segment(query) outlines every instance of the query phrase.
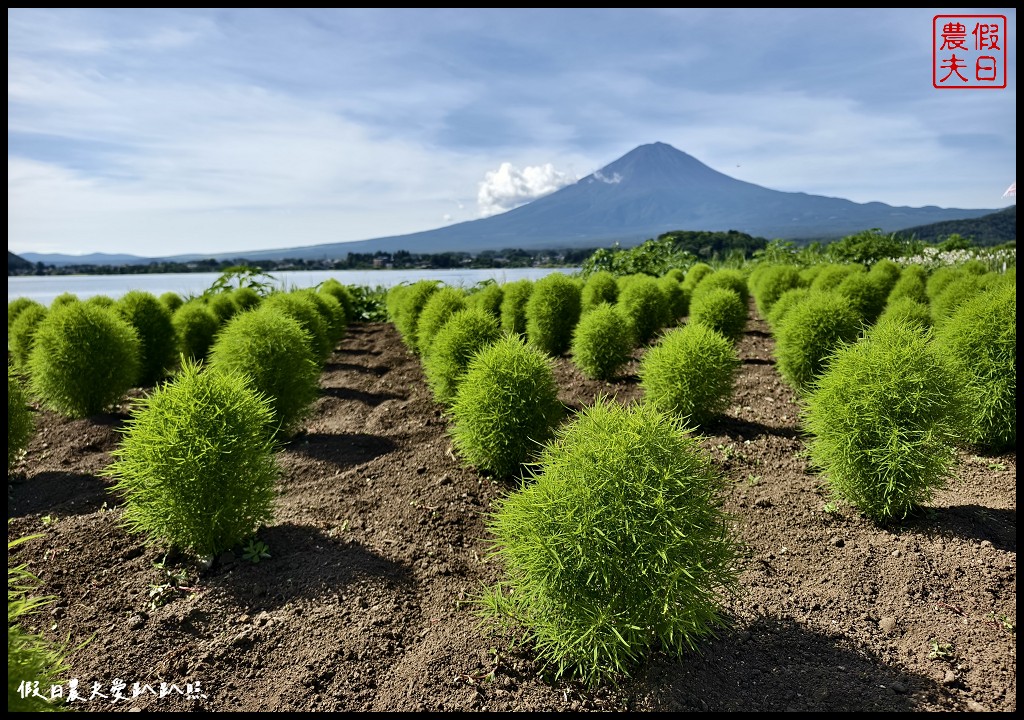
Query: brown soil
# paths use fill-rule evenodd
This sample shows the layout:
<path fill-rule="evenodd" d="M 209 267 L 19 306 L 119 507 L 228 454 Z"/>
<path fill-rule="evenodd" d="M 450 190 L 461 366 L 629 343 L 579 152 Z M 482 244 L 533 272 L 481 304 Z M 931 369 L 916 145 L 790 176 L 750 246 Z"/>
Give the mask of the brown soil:
<path fill-rule="evenodd" d="M 123 700 L 97 697 L 73 703 L 74 710 L 257 711 L 437 710 L 444 711 L 947 711 L 1016 709 L 1016 453 L 982 456 L 965 450 L 947 487 L 921 513 L 890 527 L 879 527 L 846 506 L 827 513 L 822 479 L 808 470 L 794 395 L 775 370 L 768 328 L 753 314 L 739 348 L 743 363 L 732 406 L 717 425 L 704 429 L 703 446 L 730 479 L 726 501 L 746 549 L 741 570 L 742 596 L 726 605 L 731 627 L 680 660 L 656 653 L 628 680 L 594 689 L 546 678 L 530 650 L 479 624 L 471 599 L 502 572 L 487 555 L 486 515 L 495 499 L 513 488 L 460 465 L 447 434 L 447 420 L 430 394 L 419 363 L 389 324 L 354 324 L 324 369 L 319 400 L 306 429 L 279 453 L 282 472 L 275 522 L 258 533 L 273 555 L 257 565 L 229 554 L 201 573 L 183 557 L 168 558 L 168 567 L 188 574 L 182 589 L 164 591 L 152 607 L 150 589 L 168 579 L 155 565 L 165 554 L 123 529 L 117 500 L 98 471 L 108 464 L 127 416 L 127 404 L 111 414 L 74 422 L 36 408 L 37 433 L 9 478 L 9 539 L 39 532 L 43 536 L 9 552 L 9 564 L 26 561 L 56 602 L 28 624 L 55 641 L 88 642 L 70 654 L 71 673 L 84 697 L 124 680 Z M 564 403 L 578 409 L 602 392 L 627 403 L 641 398 L 633 362 L 613 384 L 588 381 L 563 357 L 556 367 Z M 174 684 L 183 692 L 156 698 L 161 682 Z"/>

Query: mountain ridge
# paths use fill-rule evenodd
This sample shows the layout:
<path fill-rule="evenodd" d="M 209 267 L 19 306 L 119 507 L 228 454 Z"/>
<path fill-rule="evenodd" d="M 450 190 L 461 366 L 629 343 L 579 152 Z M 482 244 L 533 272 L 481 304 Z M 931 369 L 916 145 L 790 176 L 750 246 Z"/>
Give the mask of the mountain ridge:
<path fill-rule="evenodd" d="M 995 212 L 1000 208 L 981 209 L 893 206 L 878 202 L 860 203 L 833 197 L 775 190 L 727 176 L 666 143 L 656 142 L 636 147 L 618 159 L 573 184 L 501 214 L 415 233 L 362 240 L 255 251 L 167 256 L 142 260 L 188 261 L 205 258 L 222 259 L 243 258 L 251 260 L 293 258 L 311 260 L 345 256 L 352 251 L 362 253 L 407 251 L 420 253 L 500 251 L 506 249 L 560 249 L 604 246 L 616 242 L 627 247 L 672 230 L 739 231 L 757 236 L 798 241 L 843 236 L 875 227 L 886 232 L 945 221 L 971 219 Z M 25 252 L 27 261 L 43 255 Z"/>

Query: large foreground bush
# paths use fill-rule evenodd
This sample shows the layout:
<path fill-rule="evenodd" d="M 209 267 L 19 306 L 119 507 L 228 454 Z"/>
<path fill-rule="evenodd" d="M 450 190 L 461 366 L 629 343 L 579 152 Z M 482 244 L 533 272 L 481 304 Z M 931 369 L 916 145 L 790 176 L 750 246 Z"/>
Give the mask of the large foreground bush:
<path fill-rule="evenodd" d="M 206 557 L 240 545 L 271 519 L 278 470 L 274 454 L 273 413 L 268 400 L 251 389 L 243 376 L 227 372 L 201 371 L 199 365 L 186 360 L 178 376 L 135 405 L 122 442 L 112 453 L 116 460 L 101 473 L 117 480 L 112 491 L 124 498 L 123 522 L 132 530 L 144 533 L 152 542 L 163 543 Z"/>
<path fill-rule="evenodd" d="M 877 326 L 863 338 L 838 350 L 806 399 L 803 421 L 812 438 L 808 447 L 813 464 L 822 469 L 834 496 L 856 507 L 876 522 L 902 518 L 917 506 L 929 500 L 935 490 L 943 485 L 956 457 L 956 443 L 963 438 L 970 421 L 970 396 L 957 366 L 942 352 L 935 349 L 920 326 L 892 321 Z"/>
<path fill-rule="evenodd" d="M 483 595 L 483 613 L 531 639 L 541 660 L 559 675 L 573 675 L 591 683 L 629 673 L 655 648 L 680 657 L 723 623 L 722 602 L 737 584 L 736 544 L 721 502 L 722 479 L 693 437 L 687 434 L 679 421 L 645 403 L 628 407 L 600 399 L 563 428 L 541 454 L 534 477 L 517 492 L 498 500 L 490 521 L 497 555 L 505 568 L 506 578 Z"/>
<path fill-rule="evenodd" d="M 453 421 L 451 429 L 456 449 L 467 463 L 498 476 L 513 476 L 536 455 L 542 444 L 549 439 L 564 410 L 558 399 L 551 359 L 544 353 L 516 336 L 506 335 L 473 356 L 459 385 L 451 412 Z"/>
<path fill-rule="evenodd" d="M 37 327 L 28 364 L 31 392 L 47 407 L 69 417 L 82 418 L 105 411 L 122 399 L 139 379 L 141 345 L 135 329 L 112 310 L 76 301 L 52 308 Z"/>

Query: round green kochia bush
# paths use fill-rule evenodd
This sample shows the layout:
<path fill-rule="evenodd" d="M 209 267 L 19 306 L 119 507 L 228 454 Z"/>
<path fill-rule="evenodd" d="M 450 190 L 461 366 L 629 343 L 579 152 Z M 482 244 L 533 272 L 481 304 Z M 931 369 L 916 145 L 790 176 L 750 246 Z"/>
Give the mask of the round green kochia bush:
<path fill-rule="evenodd" d="M 429 297 L 441 287 L 440 283 L 432 280 L 420 280 L 396 292 L 393 299 L 389 290 L 390 303 L 388 308 L 389 316 L 402 337 L 406 345 L 414 352 L 419 353 L 417 330 L 419 317 Z"/>
<path fill-rule="evenodd" d="M 35 334 L 39 325 L 49 312 L 46 307 L 37 303 L 22 310 L 9 330 L 8 346 L 10 358 L 16 370 L 23 375 L 28 373 L 28 362 L 34 342 Z"/>
<path fill-rule="evenodd" d="M 689 313 L 690 297 L 688 291 L 684 289 L 681 282 L 670 276 L 666 275 L 658 279 L 658 285 L 666 299 L 668 310 L 668 320 L 666 325 L 674 325 Z"/>
<path fill-rule="evenodd" d="M 467 302 L 468 306 L 481 308 L 493 316 L 497 322 L 501 323 L 501 309 L 503 301 L 504 291 L 502 286 L 489 280 L 484 282 L 471 291 L 467 298 Z"/>
<path fill-rule="evenodd" d="M 887 303 L 894 302 L 904 297 L 909 297 L 917 302 L 926 305 L 930 302 L 926 290 L 926 284 L 928 276 L 927 270 L 919 265 L 909 265 L 902 270 L 898 279 L 893 285 L 887 296 Z"/>
<path fill-rule="evenodd" d="M 690 267 L 686 272 L 683 284 L 690 294 L 692 300 L 692 292 L 704 277 L 714 272 L 714 268 L 709 264 L 704 262 L 697 262 Z"/>
<path fill-rule="evenodd" d="M 172 315 L 186 302 L 179 294 L 172 291 L 168 291 L 160 295 L 159 298 L 160 302 L 165 305 Z"/>
<path fill-rule="evenodd" d="M 16 460 L 27 447 L 34 429 L 34 424 L 29 409 L 27 395 L 18 377 L 12 367 L 8 364 L 8 468 L 10 469 Z"/>
<path fill-rule="evenodd" d="M 83 418 L 103 412 L 122 399 L 138 380 L 140 369 L 141 344 L 135 329 L 114 311 L 74 301 L 51 309 L 37 327 L 29 361 L 30 391 L 47 407 L 63 415 L 74 418 Z"/>
<path fill-rule="evenodd" d="M 232 300 L 240 312 L 253 309 L 257 307 L 261 304 L 263 297 L 257 290 L 249 286 L 240 286 L 231 291 Z"/>
<path fill-rule="evenodd" d="M 483 348 L 498 340 L 501 335 L 499 327 L 491 314 L 480 308 L 467 308 L 454 313 L 434 337 L 430 352 L 423 359 L 423 367 L 427 382 L 435 399 L 442 404 L 449 405 L 454 402 L 457 391 L 472 357 Z"/>
<path fill-rule="evenodd" d="M 610 380 L 630 358 L 634 343 L 630 325 L 615 306 L 605 303 L 601 303 L 582 315 L 574 331 L 571 347 L 571 361 L 587 377 L 599 380 Z"/>
<path fill-rule="evenodd" d="M 668 299 L 655 278 L 645 275 L 638 275 L 630 278 L 621 285 L 616 306 L 622 316 L 630 326 L 635 344 L 644 345 L 651 341 L 659 331 L 666 327 L 670 319 L 670 309 Z"/>
<path fill-rule="evenodd" d="M 884 258 L 874 263 L 869 269 L 868 274 L 879 284 L 883 297 L 887 298 L 899 280 L 902 274 L 902 270 L 901 266 L 891 259 Z"/>
<path fill-rule="evenodd" d="M 864 266 L 858 264 L 846 263 L 827 263 L 820 266 L 809 286 L 811 290 L 822 292 L 834 290 L 849 274 L 859 272 L 865 272 Z"/>
<path fill-rule="evenodd" d="M 310 410 L 319 393 L 320 366 L 313 354 L 307 333 L 295 319 L 278 310 L 262 306 L 256 309 L 239 313 L 226 323 L 219 334 L 210 352 L 208 363 L 210 369 L 237 373 L 246 377 L 253 389 L 269 400 L 275 432 L 284 437 L 290 437 L 297 431 Z"/>
<path fill-rule="evenodd" d="M 746 276 L 743 271 L 733 268 L 721 268 L 704 276 L 691 292 L 690 302 L 692 311 L 692 307 L 702 293 L 721 288 L 733 290 L 740 298 L 745 308 L 749 302 L 750 293 Z"/>
<path fill-rule="evenodd" d="M 323 363 L 330 355 L 334 345 L 330 335 L 330 328 L 309 293 L 301 291 L 275 292 L 265 298 L 261 305 L 280 311 L 296 320 L 302 328 L 306 331 L 312 352 L 318 363 Z"/>
<path fill-rule="evenodd" d="M 931 313 L 928 305 L 917 301 L 909 296 L 904 296 L 888 303 L 876 321 L 877 325 L 885 322 L 898 321 L 911 324 L 922 329 L 927 329 L 932 326 Z"/>
<path fill-rule="evenodd" d="M 742 336 L 747 322 L 747 306 L 736 292 L 725 287 L 711 287 L 697 292 L 690 306 L 689 322 L 704 325 L 717 331 L 733 343 L 738 342 Z"/>
<path fill-rule="evenodd" d="M 144 533 L 152 543 L 164 542 L 203 558 L 240 545 L 271 519 L 278 470 L 272 433 L 273 415 L 269 402 L 250 387 L 243 376 L 232 373 L 200 370 L 199 364 L 186 360 L 179 374 L 149 396 L 137 401 L 121 443 L 112 453 L 115 459 L 101 474 L 117 479 L 112 491 L 124 499 L 123 520 L 129 529 Z"/>
<path fill-rule="evenodd" d="M 942 289 L 932 298 L 930 306 L 933 326 L 940 327 L 949 318 L 953 315 L 958 308 L 981 292 L 981 280 L 979 275 L 965 273 L 945 284 Z"/>
<path fill-rule="evenodd" d="M 786 382 L 800 393 L 806 391 L 825 368 L 832 353 L 842 344 L 856 341 L 862 329 L 862 322 L 859 314 L 850 308 L 848 300 L 844 296 L 829 292 L 812 292 L 804 300 L 796 305 L 783 317 L 776 330 L 775 356 L 778 370 Z"/>
<path fill-rule="evenodd" d="M 526 305 L 533 290 L 533 281 L 526 278 L 508 283 L 503 286 L 503 294 L 500 325 L 503 332 L 525 336 L 527 331 Z"/>
<path fill-rule="evenodd" d="M 857 312 L 866 326 L 874 323 L 885 307 L 887 294 L 884 289 L 880 278 L 867 272 L 851 272 L 836 287 L 833 291 L 847 298 L 851 308 Z"/>
<path fill-rule="evenodd" d="M 949 283 L 968 274 L 967 272 L 960 267 L 953 265 L 945 265 L 932 271 L 928 277 L 926 283 L 926 292 L 930 301 L 934 299 L 945 287 Z"/>
<path fill-rule="evenodd" d="M 761 318 L 767 319 L 772 308 L 782 294 L 791 289 L 803 287 L 803 282 L 800 276 L 800 268 L 790 265 L 770 265 L 764 267 L 757 277 L 755 286 L 751 288 L 757 310 Z"/>
<path fill-rule="evenodd" d="M 332 295 L 318 292 L 310 287 L 297 292 L 310 300 L 325 323 L 329 343 L 331 349 L 325 357 L 329 356 L 336 346 L 344 337 L 347 331 L 348 323 L 344 308 L 338 300 Z"/>
<path fill-rule="evenodd" d="M 999 452 L 1015 448 L 1016 436 L 1016 283 L 1008 282 L 978 295 L 960 307 L 936 333 L 935 344 L 951 355 L 960 365 L 963 380 L 971 393 L 974 416 L 968 441 L 980 447 Z"/>
<path fill-rule="evenodd" d="M 107 295 L 99 294 L 91 296 L 84 301 L 85 303 L 105 308 L 111 308 L 117 303 L 113 298 Z"/>
<path fill-rule="evenodd" d="M 638 373 L 645 400 L 660 410 L 677 416 L 692 426 L 702 425 L 726 409 L 732 396 L 740 362 L 733 343 L 716 330 L 692 321 L 666 333 L 658 344 L 648 350 L 641 360 Z"/>
<path fill-rule="evenodd" d="M 331 295 L 340 303 L 344 311 L 347 325 L 357 320 L 355 308 L 356 300 L 350 288 L 335 278 L 330 278 L 320 284 L 317 290 L 319 292 Z"/>
<path fill-rule="evenodd" d="M 51 310 L 64 305 L 81 302 L 76 294 L 69 292 L 65 292 L 60 294 L 52 300 L 49 306 Z"/>
<path fill-rule="evenodd" d="M 206 304 L 218 319 L 220 325 L 222 325 L 232 318 L 239 310 L 231 291 L 223 291 L 212 295 L 206 299 Z"/>
<path fill-rule="evenodd" d="M 213 344 L 215 336 L 220 328 L 220 322 L 217 316 L 208 308 L 206 304 L 197 300 L 191 300 L 180 306 L 172 315 L 172 321 L 177 339 L 179 355 L 185 358 L 200 361 L 204 360 Z"/>
<path fill-rule="evenodd" d="M 678 420 L 644 403 L 627 407 L 600 399 L 565 425 L 540 454 L 532 481 L 497 501 L 489 520 L 495 555 L 503 566 L 505 577 L 480 597 L 481 614 L 533 641 L 542 662 L 558 676 L 573 676 L 591 684 L 630 674 L 655 648 L 679 657 L 724 626 L 724 604 L 738 586 L 738 546 L 730 518 L 722 509 L 723 478 Z"/>
<path fill-rule="evenodd" d="M 811 436 L 809 451 L 812 463 L 824 472 L 833 496 L 858 508 L 866 516 L 878 522 L 904 518 L 917 506 L 929 500 L 936 489 L 943 485 L 956 457 L 956 444 L 964 435 L 970 421 L 970 399 L 959 371 L 949 357 L 932 346 L 926 331 L 909 324 L 890 322 L 877 325 L 860 340 L 840 347 L 808 396 L 802 411 L 804 426 Z"/>
<path fill-rule="evenodd" d="M 545 353 L 517 336 L 505 335 L 495 342 L 484 347 L 471 358 L 451 408 L 451 432 L 456 449 L 466 463 L 499 477 L 511 477 L 536 455 L 542 444 L 552 437 L 554 427 L 564 414 L 564 408 L 558 399 L 551 359 Z"/>
<path fill-rule="evenodd" d="M 781 294 L 772 306 L 765 319 L 774 334 L 783 318 L 790 310 L 809 296 L 811 291 L 805 287 L 799 287 L 788 290 Z"/>
<path fill-rule="evenodd" d="M 586 278 L 581 295 L 581 312 L 585 313 L 603 303 L 613 304 L 617 302 L 619 288 L 615 276 L 607 270 L 602 270 L 593 273 Z"/>
<path fill-rule="evenodd" d="M 429 357 L 431 346 L 438 332 L 449 319 L 456 313 L 467 308 L 467 299 L 465 291 L 459 288 L 444 286 L 432 294 L 426 302 L 421 313 L 417 327 L 418 343 L 423 358 Z"/>
<path fill-rule="evenodd" d="M 532 344 L 552 356 L 560 356 L 568 350 L 572 339 L 572 334 L 581 314 L 581 289 L 573 280 L 563 273 L 555 272 L 535 281 L 534 287 L 526 306 L 527 328 L 527 337 Z"/>
<path fill-rule="evenodd" d="M 136 331 L 141 342 L 139 385 L 150 386 L 165 378 L 168 372 L 178 360 L 178 343 L 170 311 L 150 292 L 135 290 L 127 293 L 117 300 L 113 307 Z"/>
<path fill-rule="evenodd" d="M 25 297 L 20 297 L 8 303 L 8 330 L 10 331 L 21 312 L 30 307 L 40 307 L 45 309 L 45 306 L 33 299 Z"/>

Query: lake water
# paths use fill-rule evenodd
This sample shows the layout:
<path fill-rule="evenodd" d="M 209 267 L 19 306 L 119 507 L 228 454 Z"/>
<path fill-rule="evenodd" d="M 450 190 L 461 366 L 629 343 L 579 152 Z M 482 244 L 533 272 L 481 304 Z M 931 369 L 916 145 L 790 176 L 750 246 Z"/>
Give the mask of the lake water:
<path fill-rule="evenodd" d="M 63 293 L 70 292 L 83 300 L 95 295 L 106 295 L 115 299 L 133 290 L 147 291 L 157 296 L 169 291 L 185 297 L 199 295 L 221 277 L 220 273 L 154 273 L 150 274 L 114 275 L 8 276 L 8 303 L 20 297 L 26 297 L 48 306 L 53 299 Z M 389 288 L 402 283 L 426 279 L 438 280 L 449 286 L 469 288 L 482 281 L 493 280 L 500 284 L 522 279 L 536 280 L 553 272 L 574 273 L 580 268 L 496 268 L 490 269 L 287 271 L 269 273 L 280 290 L 312 287 L 332 277 L 346 285 Z"/>

